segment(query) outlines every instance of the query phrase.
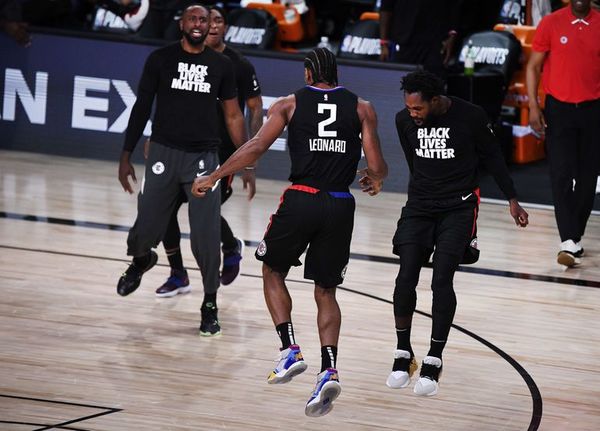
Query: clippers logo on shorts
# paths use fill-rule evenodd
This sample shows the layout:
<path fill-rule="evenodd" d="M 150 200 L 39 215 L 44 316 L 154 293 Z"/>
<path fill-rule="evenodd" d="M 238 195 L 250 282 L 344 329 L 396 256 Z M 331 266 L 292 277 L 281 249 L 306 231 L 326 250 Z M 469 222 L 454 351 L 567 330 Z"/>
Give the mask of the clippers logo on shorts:
<path fill-rule="evenodd" d="M 262 240 L 257 247 L 256 252 L 257 255 L 262 257 L 263 255 L 264 257 L 267 251 L 267 247 L 266 244 L 264 240 Z"/>
<path fill-rule="evenodd" d="M 416 155 L 421 158 L 438 159 L 450 159 L 455 158 L 454 149 L 446 146 L 447 142 L 450 138 L 450 127 L 440 127 L 438 128 L 419 128 L 417 131 L 417 137 L 419 141 L 419 148 L 415 148 Z"/>
<path fill-rule="evenodd" d="M 178 69 L 179 77 L 172 80 L 171 88 L 174 89 L 189 91 L 204 93 L 210 93 L 211 84 L 205 81 L 205 79 L 208 74 L 208 66 L 204 65 L 183 63 L 184 62 L 178 62 Z"/>
<path fill-rule="evenodd" d="M 165 170 L 165 167 L 163 163 L 161 162 L 157 162 L 152 166 L 152 170 L 154 174 L 158 175 L 162 174 Z"/>
<path fill-rule="evenodd" d="M 347 270 L 347 264 L 343 269 L 340 275 L 342 279 L 342 281 L 345 277 Z"/>

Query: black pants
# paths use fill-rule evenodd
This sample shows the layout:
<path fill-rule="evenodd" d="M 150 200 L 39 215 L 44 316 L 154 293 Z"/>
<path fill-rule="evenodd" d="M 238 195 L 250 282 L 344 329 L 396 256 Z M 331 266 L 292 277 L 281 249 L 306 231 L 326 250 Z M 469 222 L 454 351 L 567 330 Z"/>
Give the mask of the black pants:
<path fill-rule="evenodd" d="M 188 202 L 187 196 L 182 189 L 180 196 L 179 203 L 175 208 L 162 241 L 166 250 L 172 250 L 180 247 L 181 233 L 177 214 L 182 204 Z M 225 252 L 236 249 L 238 245 L 235 237 L 230 226 L 225 218 L 221 215 L 221 236 L 222 250 Z M 221 206 L 228 200 L 232 193 L 232 182 L 235 175 L 229 175 L 221 180 L 220 186 L 221 190 Z"/>
<path fill-rule="evenodd" d="M 579 104 L 564 103 L 548 95 L 546 99 L 545 116 L 547 125 L 546 138 L 546 147 L 556 219 L 561 241 L 571 240 L 578 242 L 584 234 L 586 225 L 593 207 L 597 177 L 600 171 L 600 99 Z"/>
<path fill-rule="evenodd" d="M 446 199 L 419 201 L 409 199 L 407 206 L 403 208 L 396 232 L 393 239 L 393 252 L 400 257 L 400 266 L 393 295 L 394 315 L 401 318 L 412 316 L 416 307 L 417 295 L 416 291 L 421 269 L 433 249 L 436 249 L 433 256 L 432 299 L 432 338 L 438 340 L 446 340 L 452 324 L 457 304 L 453 283 L 454 275 L 469 243 L 475 231 L 478 205 L 478 197 L 472 192 L 465 201 L 459 196 Z"/>
<path fill-rule="evenodd" d="M 190 227 L 190 235 L 192 251 L 202 274 L 205 293 L 215 293 L 220 285 L 219 275 L 220 259 L 220 202 L 221 192 L 219 186 L 202 198 L 191 195 L 191 185 L 198 173 L 200 164 L 205 174 L 215 171 L 219 163 L 216 152 L 192 153 L 170 148 L 152 141 L 146 163 L 144 177 L 138 199 L 138 212 L 136 220 L 128 235 L 128 255 L 141 256 L 149 252 L 151 248 L 156 247 L 163 238 L 172 215 L 181 203 L 180 193 L 183 190 L 187 196 Z"/>

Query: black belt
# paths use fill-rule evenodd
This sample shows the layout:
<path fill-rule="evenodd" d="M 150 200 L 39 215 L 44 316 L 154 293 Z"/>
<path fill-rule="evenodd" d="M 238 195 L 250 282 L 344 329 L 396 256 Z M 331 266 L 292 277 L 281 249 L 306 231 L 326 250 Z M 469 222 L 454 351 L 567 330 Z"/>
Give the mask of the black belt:
<path fill-rule="evenodd" d="M 549 98 L 556 102 L 567 106 L 571 106 L 577 108 L 581 108 L 591 106 L 599 102 L 600 102 L 600 99 L 596 99 L 590 100 L 574 103 L 566 102 L 559 100 L 554 97 L 550 95 L 547 95 L 547 98 Z"/>

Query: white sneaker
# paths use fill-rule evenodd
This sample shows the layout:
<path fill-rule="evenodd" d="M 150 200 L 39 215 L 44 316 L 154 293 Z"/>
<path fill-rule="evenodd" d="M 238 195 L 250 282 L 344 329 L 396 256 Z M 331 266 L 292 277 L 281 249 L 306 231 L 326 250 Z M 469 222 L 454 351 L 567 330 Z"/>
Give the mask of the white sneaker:
<path fill-rule="evenodd" d="M 437 394 L 439 386 L 439 378 L 441 374 L 442 366 L 442 360 L 439 358 L 430 356 L 426 356 L 423 360 L 421 368 L 420 376 L 414 387 L 414 394 L 421 396 L 432 396 Z"/>
<path fill-rule="evenodd" d="M 569 239 L 561 243 L 559 252 L 557 256 L 557 261 L 558 263 L 567 267 L 571 267 L 576 265 L 580 263 L 580 258 L 583 254 L 583 249 L 580 245 L 575 243 L 573 240 Z"/>
<path fill-rule="evenodd" d="M 386 383 L 387 386 L 394 389 L 404 388 L 409 385 L 412 376 L 418 367 L 418 366 L 413 355 L 412 358 L 410 352 L 403 350 L 395 350 L 394 355 L 394 365 L 396 365 L 396 361 L 400 359 L 401 361 L 399 365 L 401 368 L 396 371 L 392 371 L 388 377 Z"/>

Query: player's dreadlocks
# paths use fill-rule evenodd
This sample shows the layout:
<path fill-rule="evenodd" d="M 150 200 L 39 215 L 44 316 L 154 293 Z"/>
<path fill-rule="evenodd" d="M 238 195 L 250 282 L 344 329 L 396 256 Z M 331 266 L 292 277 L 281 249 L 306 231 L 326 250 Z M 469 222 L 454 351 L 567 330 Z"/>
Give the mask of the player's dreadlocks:
<path fill-rule="evenodd" d="M 337 86 L 338 82 L 337 73 L 337 64 L 335 55 L 332 52 L 325 48 L 317 48 L 308 53 L 309 54 L 305 57 L 304 64 L 305 68 L 309 69 L 313 79 L 313 83 L 325 83 L 332 86 Z"/>
<path fill-rule="evenodd" d="M 404 76 L 401 81 L 401 89 L 410 94 L 415 93 L 420 93 L 423 101 L 430 101 L 433 97 L 443 95 L 445 94 L 445 89 L 444 81 L 436 75 L 423 69 L 419 69 Z"/>

